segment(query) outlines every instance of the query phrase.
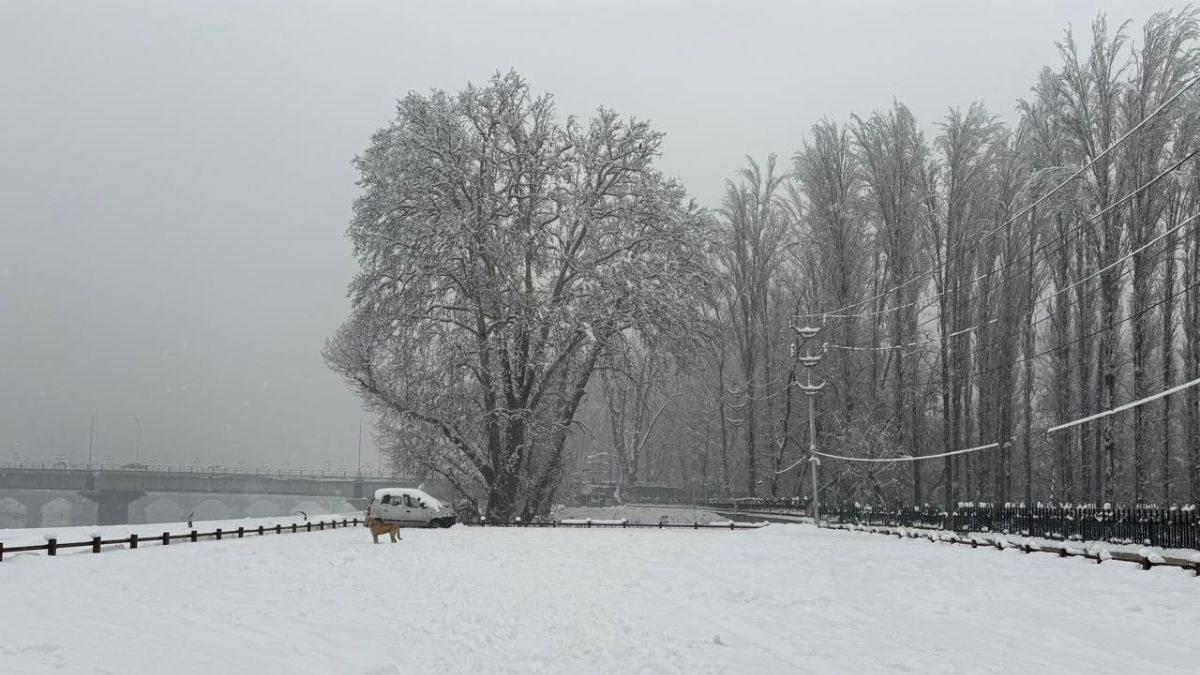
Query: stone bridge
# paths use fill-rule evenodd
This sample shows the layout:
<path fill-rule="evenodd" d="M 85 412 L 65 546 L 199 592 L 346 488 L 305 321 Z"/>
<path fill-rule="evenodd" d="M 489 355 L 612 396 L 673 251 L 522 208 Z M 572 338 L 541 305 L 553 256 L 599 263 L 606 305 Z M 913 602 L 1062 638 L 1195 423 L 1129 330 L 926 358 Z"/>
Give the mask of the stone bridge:
<path fill-rule="evenodd" d="M 0 527 L 39 527 L 50 513 L 55 525 L 112 524 L 182 520 L 194 512 L 197 519 L 282 515 L 296 510 L 336 512 L 348 508 L 349 503 L 359 508 L 377 488 L 393 486 L 415 487 L 419 485 L 438 498 L 451 499 L 454 491 L 443 481 L 398 477 L 306 472 L 245 472 L 222 470 L 94 468 L 0 467 L 0 520 Z M 64 522 L 64 511 L 69 513 L 69 522 Z"/>

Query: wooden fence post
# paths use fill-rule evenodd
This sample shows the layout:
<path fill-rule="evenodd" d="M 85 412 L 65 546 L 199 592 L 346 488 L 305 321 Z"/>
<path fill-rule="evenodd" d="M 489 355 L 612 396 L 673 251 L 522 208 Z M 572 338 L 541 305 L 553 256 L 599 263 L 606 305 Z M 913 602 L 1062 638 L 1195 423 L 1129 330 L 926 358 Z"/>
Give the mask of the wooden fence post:
<path fill-rule="evenodd" d="M 258 535 L 263 537 L 264 533 L 264 526 L 260 524 L 258 527 Z"/>
<path fill-rule="evenodd" d="M 297 527 L 296 523 L 292 523 L 291 526 L 291 530 L 292 534 L 297 532 Z"/>
<path fill-rule="evenodd" d="M 282 532 L 282 526 L 281 524 L 277 524 L 275 530 L 276 528 L 276 534 L 281 534 Z"/>
<path fill-rule="evenodd" d="M 311 532 L 312 530 L 311 525 L 312 527 L 312 525 L 311 521 L 306 521 L 305 525 L 306 529 L 306 532 Z"/>
<path fill-rule="evenodd" d="M 129 539 L 130 549 L 136 549 L 138 546 L 138 535 L 135 533 L 131 534 Z"/>
<path fill-rule="evenodd" d="M 49 538 L 47 541 L 47 552 L 49 556 L 55 556 L 57 547 L 57 538 Z"/>
<path fill-rule="evenodd" d="M 319 529 L 323 531 L 324 529 L 325 522 L 324 521 L 320 521 L 318 525 Z"/>
<path fill-rule="evenodd" d="M 222 528 L 216 528 L 215 535 L 216 540 L 218 540 L 218 541 L 222 539 Z"/>
<path fill-rule="evenodd" d="M 101 536 L 94 536 L 92 540 L 92 553 L 99 553 L 101 546 L 100 541 L 101 543 Z"/>
<path fill-rule="evenodd" d="M 165 546 L 169 545 L 170 541 L 170 536 L 168 532 L 162 532 L 162 545 Z"/>
<path fill-rule="evenodd" d="M 3 544 L 4 543 L 0 542 L 0 562 L 4 561 L 3 560 Z"/>
<path fill-rule="evenodd" d="M 238 538 L 243 538 L 244 536 L 244 526 L 239 526 L 238 529 Z"/>

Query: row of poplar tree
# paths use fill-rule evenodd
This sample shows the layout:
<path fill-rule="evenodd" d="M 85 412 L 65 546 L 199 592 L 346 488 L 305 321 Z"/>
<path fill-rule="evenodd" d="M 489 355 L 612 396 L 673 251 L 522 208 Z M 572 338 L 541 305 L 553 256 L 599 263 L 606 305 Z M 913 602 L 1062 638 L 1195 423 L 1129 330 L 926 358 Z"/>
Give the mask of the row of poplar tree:
<path fill-rule="evenodd" d="M 601 447 L 614 446 L 625 482 L 682 482 L 724 493 L 784 496 L 807 494 L 808 407 L 792 383 L 806 379 L 792 346 L 796 325 L 823 325 L 824 356 L 815 379 L 828 382 L 817 404 L 818 447 L 829 454 L 874 459 L 916 457 L 996 443 L 983 451 L 921 461 L 857 463 L 826 458 L 819 471 L 824 498 L 881 504 L 983 502 L 1200 502 L 1200 386 L 1051 434 L 1048 429 L 1154 395 L 1200 376 L 1200 177 L 1200 60 L 1196 12 L 1155 14 L 1136 36 L 1099 18 L 1082 44 L 1068 31 L 1058 45 L 1062 63 L 1043 70 L 1010 125 L 979 105 L 948 111 L 930 138 L 905 105 L 815 125 L 789 165 L 751 162 L 728 183 L 719 214 L 721 287 L 708 309 L 716 324 L 705 360 L 673 371 L 668 357 L 638 350 L 619 371 L 609 371 L 593 417 L 603 428 Z"/>

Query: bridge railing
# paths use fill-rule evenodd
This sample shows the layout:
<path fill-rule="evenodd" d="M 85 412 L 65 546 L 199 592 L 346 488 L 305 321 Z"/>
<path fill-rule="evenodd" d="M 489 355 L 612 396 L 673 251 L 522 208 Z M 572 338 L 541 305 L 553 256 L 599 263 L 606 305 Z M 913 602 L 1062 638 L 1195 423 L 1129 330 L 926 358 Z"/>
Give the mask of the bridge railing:
<path fill-rule="evenodd" d="M 417 481 L 422 479 L 414 477 L 388 474 L 360 473 L 356 470 L 276 469 L 265 467 L 250 468 L 242 467 L 237 468 L 213 466 L 203 467 L 191 465 L 172 466 L 127 465 L 104 464 L 87 466 L 65 465 L 57 464 L 52 463 L 10 463 L 0 464 L 0 469 L 60 471 L 68 472 L 85 471 L 111 471 L 153 473 L 188 473 L 214 475 L 257 476 L 275 478 L 305 478 L 346 480 L 360 478 L 367 481 Z"/>

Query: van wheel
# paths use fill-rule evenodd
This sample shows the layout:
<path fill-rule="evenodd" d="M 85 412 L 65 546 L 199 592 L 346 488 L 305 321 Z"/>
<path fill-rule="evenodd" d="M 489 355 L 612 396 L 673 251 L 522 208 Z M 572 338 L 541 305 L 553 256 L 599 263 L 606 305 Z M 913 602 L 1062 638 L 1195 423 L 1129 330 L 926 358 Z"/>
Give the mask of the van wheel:
<path fill-rule="evenodd" d="M 439 523 L 442 528 L 451 528 L 454 523 L 454 521 L 450 519 L 442 519 Z"/>

